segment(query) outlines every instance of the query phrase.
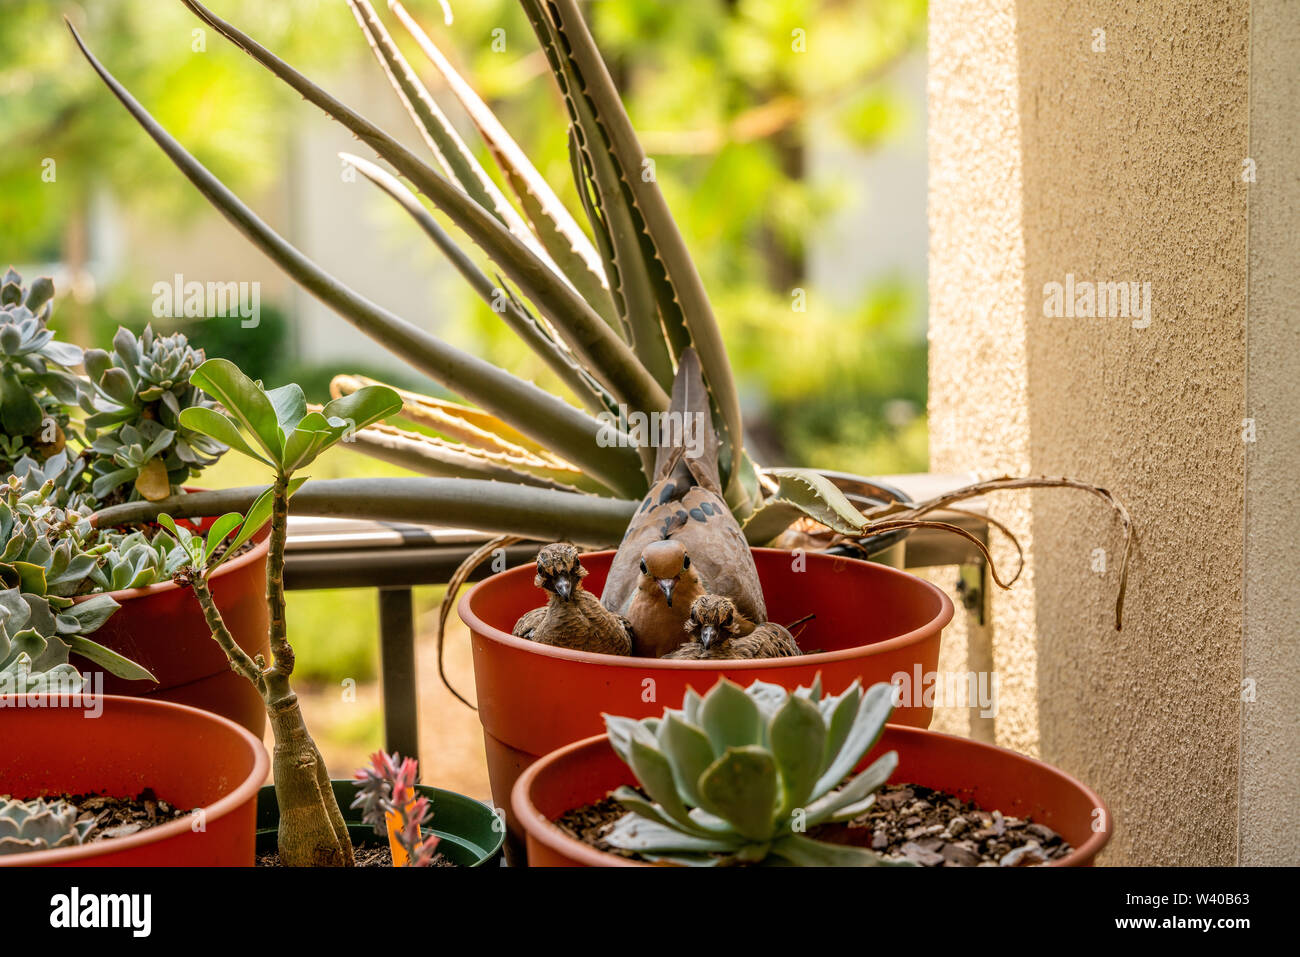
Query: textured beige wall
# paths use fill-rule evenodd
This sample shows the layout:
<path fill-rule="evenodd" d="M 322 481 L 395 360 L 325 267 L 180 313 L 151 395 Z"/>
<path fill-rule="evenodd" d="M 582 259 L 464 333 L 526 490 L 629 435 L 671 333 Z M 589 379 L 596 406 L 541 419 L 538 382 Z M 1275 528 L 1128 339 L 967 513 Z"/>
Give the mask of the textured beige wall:
<path fill-rule="evenodd" d="M 1075 475 L 1109 488 L 1128 504 L 1140 528 L 1123 632 L 1115 633 L 1111 617 L 1121 537 L 1105 507 L 1075 492 L 1047 491 L 998 498 L 991 510 L 1029 545 L 1030 573 L 1012 592 L 993 597 L 993 660 L 1003 679 L 996 740 L 1062 766 L 1097 788 L 1114 812 L 1117 828 L 1106 862 L 1224 864 L 1236 860 L 1241 719 L 1244 448 L 1240 432 L 1246 401 L 1247 194 L 1240 173 L 1248 142 L 1249 17 L 1248 2 L 932 0 L 930 31 L 931 422 L 933 470 Z M 1137 330 L 1128 318 L 1044 318 L 1043 286 L 1071 273 L 1079 280 L 1150 282 L 1153 300 L 1151 325 Z M 1091 570 L 1097 548 L 1106 550 L 1107 572 Z M 1105 51 L 1095 50 L 1096 30 L 1105 30 Z"/>

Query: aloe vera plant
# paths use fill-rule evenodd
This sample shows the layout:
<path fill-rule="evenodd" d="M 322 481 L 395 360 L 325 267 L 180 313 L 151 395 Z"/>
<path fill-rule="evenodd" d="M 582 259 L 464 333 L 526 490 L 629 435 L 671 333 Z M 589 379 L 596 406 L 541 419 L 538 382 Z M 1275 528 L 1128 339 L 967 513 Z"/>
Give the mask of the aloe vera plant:
<path fill-rule="evenodd" d="M 1070 479 L 1010 478 L 978 483 L 919 506 L 892 504 L 863 514 L 825 477 L 810 469 L 761 469 L 745 451 L 737 387 L 710 300 L 576 0 L 520 0 L 565 107 L 572 169 L 587 228 L 568 211 L 507 131 L 399 0 L 388 0 L 390 10 L 442 78 L 486 144 L 511 197 L 498 188 L 398 48 L 369 0 L 347 0 L 360 28 L 431 155 L 429 162 L 196 0 L 179 0 L 197 16 L 378 155 L 397 175 L 358 155 L 340 155 L 399 205 L 475 291 L 557 376 L 572 396 L 572 403 L 450 344 L 359 293 L 312 261 L 273 229 L 200 163 L 119 83 L 70 26 L 81 53 L 124 107 L 207 200 L 258 248 L 312 295 L 401 359 L 465 400 L 464 404 L 404 393 L 402 414 L 424 430 L 383 426 L 359 431 L 354 447 L 430 477 L 389 481 L 332 480 L 317 483 L 297 501 L 302 512 L 457 525 L 489 532 L 607 546 L 619 542 L 652 476 L 654 452 L 624 427 L 632 416 L 663 414 L 677 361 L 688 346 L 697 350 L 719 441 L 719 466 L 726 499 L 752 544 L 766 544 L 806 515 L 832 534 L 860 537 L 899 528 L 930 526 L 979 542 L 956 526 L 922 519 L 936 507 L 1002 488 L 1073 486 L 1101 496 L 1120 514 L 1126 534 L 1115 620 L 1119 627 L 1130 540 L 1129 516 L 1108 492 Z M 248 507 L 261 490 L 244 488 L 108 509 L 104 522 L 146 521 L 163 510 L 192 516 Z M 424 200 L 445 214 L 481 256 L 474 256 L 433 218 Z M 336 397 L 371 384 L 346 375 L 333 383 Z"/>
<path fill-rule="evenodd" d="M 623 785 L 611 795 L 629 811 L 604 838 L 611 846 L 635 852 L 651 860 L 699 866 L 739 863 L 779 863 L 809 866 L 869 866 L 905 864 L 866 849 L 823 842 L 806 836 L 806 831 L 821 824 L 849 820 L 865 811 L 897 765 L 897 752 L 888 752 L 849 780 L 845 780 L 880 737 L 892 709 L 890 684 L 880 683 L 863 690 L 856 681 L 839 696 L 823 696 L 819 675 L 812 686 L 791 691 L 758 680 L 745 689 L 723 678 L 702 697 L 688 688 L 681 709 L 666 709 L 661 718 L 634 719 L 605 715 L 608 739 L 619 757 L 634 771 L 644 793 Z"/>
<path fill-rule="evenodd" d="M 380 386 L 367 387 L 316 410 L 309 409 L 302 388 L 292 384 L 269 390 L 246 376 L 227 360 L 210 359 L 193 371 L 192 381 L 221 405 L 221 409 L 198 405 L 181 410 L 179 425 L 217 441 L 269 468 L 273 480 L 244 514 L 226 513 L 216 520 L 204 536 L 191 531 L 166 514 L 159 517 L 176 544 L 169 562 L 175 569 L 175 580 L 193 590 L 213 636 L 235 671 L 252 683 L 262 697 L 275 739 L 273 772 L 280 817 L 278 839 L 281 861 L 287 866 L 351 866 L 353 849 L 322 758 L 309 733 L 291 683 L 296 656 L 289 640 L 285 609 L 284 564 L 289 498 L 306 480 L 294 474 L 310 465 L 323 450 L 354 435 L 356 431 L 395 413 L 402 403 L 394 391 Z M 237 645 L 212 597 L 208 578 L 226 561 L 270 521 L 266 593 L 269 615 L 270 663 L 250 656 Z"/>

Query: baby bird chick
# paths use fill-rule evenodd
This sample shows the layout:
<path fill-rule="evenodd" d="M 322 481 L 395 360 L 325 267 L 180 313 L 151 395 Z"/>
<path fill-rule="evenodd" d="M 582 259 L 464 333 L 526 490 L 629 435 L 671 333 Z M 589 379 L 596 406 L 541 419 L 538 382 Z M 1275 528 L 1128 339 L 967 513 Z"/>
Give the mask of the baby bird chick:
<path fill-rule="evenodd" d="M 642 657 L 662 657 L 682 644 L 682 632 L 693 602 L 706 592 L 691 563 L 691 559 L 681 542 L 667 539 L 648 543 L 642 551 L 637 589 L 626 613 L 633 632 L 633 654 Z"/>
<path fill-rule="evenodd" d="M 548 593 L 547 606 L 529 611 L 519 619 L 512 632 L 515 636 L 545 644 L 589 652 L 627 656 L 632 651 L 632 633 L 626 619 L 607 610 L 596 597 L 585 589 L 580 580 L 589 573 L 580 563 L 577 549 L 571 544 L 558 543 L 544 546 L 538 554 L 534 584 Z"/>
<path fill-rule="evenodd" d="M 733 602 L 725 596 L 703 595 L 694 601 L 684 627 L 692 639 L 664 657 L 672 659 L 747 659 L 798 656 L 802 653 L 790 632 L 781 625 L 770 622 L 756 625 L 737 611 Z"/>

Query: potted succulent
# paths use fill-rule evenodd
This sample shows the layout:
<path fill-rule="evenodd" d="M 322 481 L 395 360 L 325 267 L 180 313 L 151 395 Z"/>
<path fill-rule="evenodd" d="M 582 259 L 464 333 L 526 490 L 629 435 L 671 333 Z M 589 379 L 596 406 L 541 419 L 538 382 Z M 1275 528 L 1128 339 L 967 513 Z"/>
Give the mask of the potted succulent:
<path fill-rule="evenodd" d="M 0 799 L 0 866 L 252 866 L 254 859 L 254 822 L 258 790 L 270 769 L 265 747 L 248 730 L 218 715 L 166 701 L 68 691 L 64 684 L 65 702 L 31 707 L 27 698 L 45 691 L 0 696 L 0 731 L 6 743 L 0 754 Z M 85 800 L 96 795 L 130 799 L 157 816 L 156 822 L 130 833 L 138 824 L 90 828 L 91 817 L 101 802 Z"/>
<path fill-rule="evenodd" d="M 688 689 L 680 707 L 640 720 L 607 716 L 607 733 L 563 747 L 534 764 L 518 780 L 512 797 L 515 814 L 526 831 L 531 866 L 587 866 L 783 864 L 805 866 L 876 866 L 882 864 L 1087 866 L 1110 839 L 1111 825 L 1107 809 L 1091 790 L 1059 770 L 1008 750 L 918 728 L 887 725 L 893 690 L 884 683 L 863 690 L 855 683 L 839 696 L 824 695 L 819 682 L 790 691 L 758 680 L 745 689 L 723 679 L 702 697 Z M 923 803 L 940 823 L 906 829 L 897 822 L 917 812 Z"/>
<path fill-rule="evenodd" d="M 226 446 L 179 424 L 182 410 L 212 404 L 190 381 L 190 374 L 205 358 L 181 333 L 158 337 L 149 326 L 138 336 L 122 327 L 114 337 L 112 352 L 85 350 L 56 341 L 48 325 L 55 287 L 47 277 L 27 285 L 11 268 L 0 283 L 0 417 L 6 424 L 6 444 L 0 451 L 0 475 L 16 476 L 25 494 L 47 487 L 46 504 L 75 512 L 82 520 L 98 507 L 120 502 L 157 500 L 184 491 L 185 483 L 216 461 Z M 58 595 L 85 602 L 88 596 L 110 595 L 121 608 L 99 631 L 99 644 L 139 663 L 155 677 L 149 682 L 109 674 L 104 687 L 108 693 L 144 695 L 202 707 L 227 716 L 260 735 L 265 719 L 260 703 L 211 644 L 203 617 L 171 581 L 164 561 L 176 542 L 159 528 L 101 526 L 82 535 L 79 558 L 59 569 Z M 266 555 L 266 543 L 259 539 L 225 566 L 213 586 L 235 636 L 250 654 L 265 653 L 265 605 L 260 594 Z M 204 531 L 213 519 L 200 515 L 191 526 Z M 75 654 L 73 664 L 87 669 L 96 662 Z M 56 556 L 52 553 L 40 557 L 47 575 Z"/>
<path fill-rule="evenodd" d="M 103 695 L 100 671 L 90 680 L 68 661 L 74 653 L 127 680 L 152 680 L 148 671 L 89 638 L 118 608 L 112 596 L 100 593 L 77 603 L 57 593 L 93 558 L 79 548 L 89 525 L 46 503 L 50 487 L 21 495 L 13 478 L 0 508 L 0 529 L 6 545 L 0 576 L 16 584 L 0 591 L 0 733 L 6 745 L 0 751 L 0 865 L 182 865 L 252 864 L 254 801 L 270 764 L 259 739 L 220 716 L 167 702 Z M 46 550 L 53 552 L 53 561 L 41 560 Z"/>

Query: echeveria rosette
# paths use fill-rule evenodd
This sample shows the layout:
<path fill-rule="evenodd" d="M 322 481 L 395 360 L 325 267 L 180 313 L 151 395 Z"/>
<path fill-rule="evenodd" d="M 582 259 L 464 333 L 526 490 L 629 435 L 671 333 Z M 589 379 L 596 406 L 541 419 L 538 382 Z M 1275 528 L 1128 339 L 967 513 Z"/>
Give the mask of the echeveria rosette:
<path fill-rule="evenodd" d="M 26 287 L 20 274 L 10 268 L 0 280 L 0 425 L 6 441 L 0 452 L 0 465 L 6 474 L 14 462 L 25 454 L 42 459 L 63 449 L 68 418 L 64 407 L 77 404 L 82 390 L 72 369 L 82 363 L 82 349 L 57 340 L 47 327 L 55 287 L 49 278 L 39 278 Z"/>
<path fill-rule="evenodd" d="M 149 325 L 139 337 L 122 327 L 114 337 L 112 353 L 96 349 L 85 352 L 85 368 L 91 387 L 82 404 L 88 414 L 86 425 L 92 455 L 93 495 L 105 500 L 124 486 L 131 485 L 130 497 L 158 500 L 176 492 L 189 479 L 217 461 L 226 446 L 181 425 L 180 412 L 193 407 L 211 408 L 213 403 L 190 381 L 193 373 L 204 361 L 204 351 L 192 347 L 181 332 L 158 337 Z"/>
<path fill-rule="evenodd" d="M 41 796 L 30 800 L 20 801 L 0 797 L 0 856 L 83 844 L 95 823 L 92 817 L 79 822 L 80 813 L 76 807 L 60 799 L 47 800 Z"/>
<path fill-rule="evenodd" d="M 629 811 L 604 838 L 609 844 L 655 861 L 700 866 L 742 862 L 808 866 L 907 866 L 910 862 L 888 859 L 867 849 L 820 842 L 804 833 L 819 824 L 849 820 L 865 811 L 898 763 L 896 751 L 885 754 L 845 784 L 845 780 L 878 739 L 892 710 L 891 686 L 881 682 L 864 691 L 856 681 L 839 696 L 822 696 L 820 675 L 811 687 L 790 691 L 758 680 L 745 689 L 723 678 L 703 698 L 689 688 L 681 709 L 667 709 L 661 718 L 634 719 L 605 715 L 609 742 L 636 775 L 645 796 L 626 786 L 612 794 Z"/>

